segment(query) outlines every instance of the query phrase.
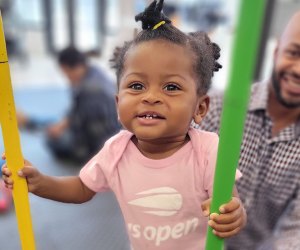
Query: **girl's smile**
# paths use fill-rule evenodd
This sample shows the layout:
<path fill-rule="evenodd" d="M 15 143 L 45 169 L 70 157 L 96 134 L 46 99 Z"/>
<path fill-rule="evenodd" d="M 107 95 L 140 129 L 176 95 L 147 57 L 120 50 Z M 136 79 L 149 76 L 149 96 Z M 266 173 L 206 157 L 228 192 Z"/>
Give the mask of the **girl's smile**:
<path fill-rule="evenodd" d="M 152 126 L 156 125 L 160 122 L 167 119 L 164 116 L 157 112 L 149 111 L 145 111 L 147 112 L 143 112 L 137 115 L 137 118 L 141 125 L 144 126 Z"/>

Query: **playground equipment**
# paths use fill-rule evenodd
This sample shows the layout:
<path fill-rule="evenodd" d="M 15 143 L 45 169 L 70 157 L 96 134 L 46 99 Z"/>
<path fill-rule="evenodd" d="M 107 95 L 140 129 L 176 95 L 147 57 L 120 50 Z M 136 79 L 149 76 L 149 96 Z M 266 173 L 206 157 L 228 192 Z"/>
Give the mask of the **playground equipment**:
<path fill-rule="evenodd" d="M 0 87 L 0 123 L 2 128 L 2 132 L 5 150 L 7 164 L 12 173 L 12 178 L 14 182 L 13 197 L 16 214 L 20 236 L 22 249 L 25 250 L 34 250 L 35 248 L 33 232 L 30 211 L 26 179 L 20 178 L 17 174 L 18 170 L 24 166 L 24 160 L 22 155 L 15 108 L 12 88 L 10 76 L 10 72 L 5 42 L 1 13 L 0 14 Z"/>
<path fill-rule="evenodd" d="M 220 138 L 214 182 L 211 209 L 210 213 L 219 213 L 219 207 L 223 204 L 229 202 L 231 198 L 235 179 L 235 174 L 238 163 L 243 132 L 244 122 L 246 116 L 251 84 L 253 77 L 254 67 L 261 29 L 265 7 L 265 1 L 257 0 L 242 0 L 240 8 L 239 18 L 233 52 L 230 76 L 224 99 L 220 130 Z M 207 233 L 206 250 L 219 250 L 223 249 L 224 240 L 214 235 L 210 226 Z"/>

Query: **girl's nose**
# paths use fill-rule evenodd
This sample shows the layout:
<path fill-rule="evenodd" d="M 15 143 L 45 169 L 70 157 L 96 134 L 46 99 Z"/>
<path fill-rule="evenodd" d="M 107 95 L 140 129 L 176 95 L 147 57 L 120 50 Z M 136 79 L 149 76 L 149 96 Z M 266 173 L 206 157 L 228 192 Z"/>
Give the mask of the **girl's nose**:
<path fill-rule="evenodd" d="M 161 97 L 159 92 L 155 90 L 149 90 L 146 92 L 145 93 L 142 98 L 142 102 L 148 104 L 157 104 L 162 102 Z"/>

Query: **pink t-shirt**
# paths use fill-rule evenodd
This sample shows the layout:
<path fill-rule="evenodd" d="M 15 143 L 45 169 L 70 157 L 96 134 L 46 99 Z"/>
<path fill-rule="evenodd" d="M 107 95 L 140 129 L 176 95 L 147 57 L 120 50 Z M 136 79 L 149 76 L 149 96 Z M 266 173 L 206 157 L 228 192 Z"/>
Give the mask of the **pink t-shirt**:
<path fill-rule="evenodd" d="M 213 133 L 190 129 L 188 133 L 191 140 L 169 158 L 154 160 L 147 158 L 139 151 L 131 140 L 132 134 L 125 130 L 108 140 L 102 150 L 84 166 L 80 173 L 80 178 L 87 187 L 96 192 L 100 192 L 110 189 L 115 193 L 123 214 L 133 250 L 157 249 L 162 250 L 194 250 L 204 249 L 207 225 L 208 219 L 202 215 L 201 202 L 211 197 L 218 142 L 218 136 Z"/>

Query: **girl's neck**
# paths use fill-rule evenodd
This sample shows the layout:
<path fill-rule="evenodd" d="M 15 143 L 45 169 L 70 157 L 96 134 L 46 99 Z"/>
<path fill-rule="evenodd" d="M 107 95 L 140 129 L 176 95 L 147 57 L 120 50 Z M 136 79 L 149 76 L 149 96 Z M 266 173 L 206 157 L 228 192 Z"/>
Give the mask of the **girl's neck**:
<path fill-rule="evenodd" d="M 140 140 L 135 137 L 132 138 L 133 143 L 134 143 L 141 153 L 148 158 L 153 159 L 162 159 L 166 158 L 170 156 L 176 152 L 186 144 L 190 139 L 188 135 L 180 137 L 179 137 L 168 139 L 170 138 L 163 138 L 165 139 L 146 141 L 148 140 Z"/>

